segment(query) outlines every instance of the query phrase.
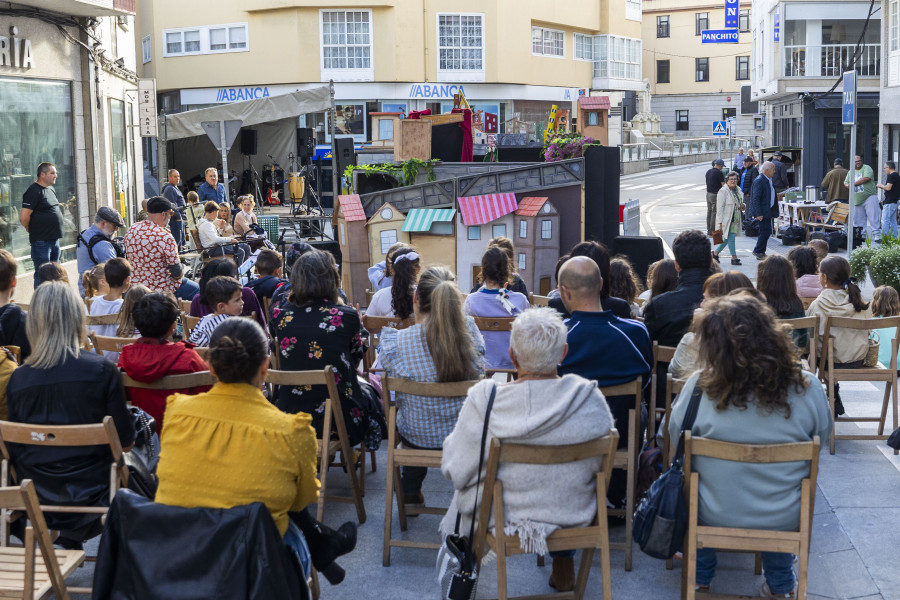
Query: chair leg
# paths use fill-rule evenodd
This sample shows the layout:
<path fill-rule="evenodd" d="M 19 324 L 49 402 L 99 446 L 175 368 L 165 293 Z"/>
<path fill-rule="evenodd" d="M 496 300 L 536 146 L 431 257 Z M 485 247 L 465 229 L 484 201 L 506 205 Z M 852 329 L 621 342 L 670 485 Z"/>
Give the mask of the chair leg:
<path fill-rule="evenodd" d="M 311 567 L 310 582 L 310 591 L 312 600 L 318 600 L 321 593 L 317 573 L 314 567 Z"/>
<path fill-rule="evenodd" d="M 832 415 L 834 415 L 835 405 L 834 385 L 833 374 L 832 372 L 828 378 L 828 395 L 829 407 Z M 835 444 L 836 422 L 833 422 L 831 435 L 829 441 L 829 450 L 831 455 L 835 455 Z"/>
<path fill-rule="evenodd" d="M 886 421 L 888 405 L 893 396 L 891 392 L 892 387 L 891 382 L 886 382 L 885 387 L 882 410 L 881 412 L 878 430 L 878 435 L 880 436 L 884 434 L 884 429 Z"/>
<path fill-rule="evenodd" d="M 545 565 L 545 559 L 544 555 L 537 555 L 537 566 L 540 567 L 544 567 Z"/>
<path fill-rule="evenodd" d="M 761 552 L 755 553 L 754 570 L 754 575 L 762 575 L 762 565 Z"/>
<path fill-rule="evenodd" d="M 377 472 L 377 468 L 376 453 L 375 451 L 370 451 L 370 460 L 372 467 L 372 473 L 373 473 Z"/>
<path fill-rule="evenodd" d="M 627 446 L 628 459 L 626 497 L 625 534 L 625 571 L 632 571 L 633 533 L 633 522 L 637 468 L 636 461 L 636 452 L 638 441 L 637 436 L 639 428 L 638 418 L 633 408 L 629 413 L 629 438 Z"/>
<path fill-rule="evenodd" d="M 405 506 L 403 500 L 402 481 L 399 467 L 394 467 L 394 493 L 397 499 L 398 511 L 398 517 L 401 531 L 407 531 L 407 516 Z"/>
<path fill-rule="evenodd" d="M 892 382 L 892 393 L 893 415 L 893 428 L 896 429 L 898 428 L 898 384 L 899 386 L 896 376 Z M 894 451 L 894 455 L 900 454 L 900 450 L 896 449 Z"/>
<path fill-rule="evenodd" d="M 383 567 L 390 567 L 390 556 L 391 546 L 390 546 L 393 510 L 394 488 L 393 478 L 394 478 L 395 469 L 391 468 L 393 451 L 389 447 L 389 454 L 385 495 L 385 510 L 384 525 L 383 548 Z M 402 499 L 398 498 L 398 504 Z"/>
<path fill-rule="evenodd" d="M 362 497 L 365 497 L 365 493 L 366 457 L 366 451 L 363 445 L 361 443 L 359 451 L 359 457 L 358 461 L 359 467 L 358 469 L 360 486 L 360 492 Z"/>
<path fill-rule="evenodd" d="M 575 600 L 582 600 L 586 587 L 589 575 L 594 552 L 594 548 L 587 548 L 582 550 L 582 559 L 576 577 L 576 581 L 573 593 Z M 611 599 L 611 594 L 607 595 L 605 588 L 605 579 L 604 586 L 603 599 Z M 603 572 L 606 577 L 609 576 L 607 567 L 603 567 Z"/>
<path fill-rule="evenodd" d="M 496 548 L 497 578 L 498 600 L 508 600 L 506 563 L 505 541 L 500 533 L 497 538 Z"/>

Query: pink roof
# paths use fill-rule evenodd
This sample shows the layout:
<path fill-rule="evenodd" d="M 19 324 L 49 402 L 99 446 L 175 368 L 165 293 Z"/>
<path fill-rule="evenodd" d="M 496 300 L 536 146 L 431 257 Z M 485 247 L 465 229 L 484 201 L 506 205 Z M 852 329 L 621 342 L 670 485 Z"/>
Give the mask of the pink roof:
<path fill-rule="evenodd" d="M 578 99 L 579 106 L 585 109 L 604 110 L 602 109 L 610 110 L 610 100 L 608 96 L 583 96 Z"/>
<path fill-rule="evenodd" d="M 358 194 L 351 195 L 339 195 L 338 198 L 341 212 L 347 222 L 362 221 L 367 219 Z"/>
<path fill-rule="evenodd" d="M 515 194 L 511 193 L 484 195 L 458 198 L 459 208 L 465 225 L 469 226 L 485 224 L 495 220 L 507 214 L 514 212 L 517 208 Z"/>
<path fill-rule="evenodd" d="M 541 208 L 548 199 L 548 197 L 527 197 L 522 199 L 517 210 L 515 211 L 517 216 L 526 216 L 530 217 L 537 216 Z"/>

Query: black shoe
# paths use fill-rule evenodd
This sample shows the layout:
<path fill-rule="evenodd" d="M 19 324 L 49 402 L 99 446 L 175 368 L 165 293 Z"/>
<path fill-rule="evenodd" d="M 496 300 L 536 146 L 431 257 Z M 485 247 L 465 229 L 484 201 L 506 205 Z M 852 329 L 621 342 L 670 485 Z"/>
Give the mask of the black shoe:
<path fill-rule="evenodd" d="M 83 542 L 73 539 L 61 536 L 56 539 L 55 544 L 66 550 L 78 550 L 83 551 L 84 547 Z"/>
<path fill-rule="evenodd" d="M 839 391 L 836 387 L 835 392 L 834 417 L 838 417 L 845 414 L 845 410 L 840 397 Z"/>
<path fill-rule="evenodd" d="M 742 265 L 742 261 L 739 259 L 741 258 L 733 257 L 731 259 L 731 265 Z"/>
<path fill-rule="evenodd" d="M 355 523 L 347 521 L 336 531 L 313 519 L 305 510 L 300 513 L 291 513 L 292 518 L 304 534 L 310 553 L 313 566 L 333 585 L 339 584 L 345 578 L 345 571 L 335 563 L 335 559 L 350 552 L 355 548 L 357 540 L 357 528 Z"/>
<path fill-rule="evenodd" d="M 721 263 L 720 262 L 719 254 L 715 252 L 712 252 L 712 257 L 717 263 Z"/>

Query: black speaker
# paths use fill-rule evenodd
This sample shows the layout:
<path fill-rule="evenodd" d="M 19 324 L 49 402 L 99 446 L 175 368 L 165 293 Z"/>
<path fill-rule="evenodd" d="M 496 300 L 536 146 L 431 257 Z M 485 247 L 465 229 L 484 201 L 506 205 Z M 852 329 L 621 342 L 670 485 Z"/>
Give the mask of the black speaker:
<path fill-rule="evenodd" d="M 343 176 L 344 171 L 348 165 L 357 165 L 354 141 L 351 137 L 335 137 L 336 167 L 335 173 L 339 177 Z"/>
<path fill-rule="evenodd" d="M 250 129 L 241 129 L 241 140 L 240 142 L 241 154 L 246 155 L 253 155 L 257 154 L 257 131 Z"/>
<path fill-rule="evenodd" d="M 619 235 L 619 209 L 620 175 L 619 152 L 617 147 L 595 146 L 587 146 L 584 155 L 585 178 L 584 182 L 585 206 L 584 212 L 585 226 L 585 239 L 600 241 L 608 247 L 613 247 L 613 240 Z"/>
<path fill-rule="evenodd" d="M 611 251 L 613 255 L 625 255 L 631 262 L 636 272 L 646 284 L 646 276 L 650 265 L 659 260 L 665 258 L 662 241 L 660 237 L 644 236 L 619 236 L 613 240 Z"/>
<path fill-rule="evenodd" d="M 304 159 L 312 157 L 315 153 L 316 140 L 314 130 L 311 128 L 297 128 L 296 132 L 297 144 L 297 158 Z"/>
<path fill-rule="evenodd" d="M 321 240 L 317 241 L 311 240 L 307 242 L 315 248 L 319 250 L 326 251 L 332 254 L 340 272 L 342 265 L 342 253 L 340 249 L 339 242 L 332 240 Z"/>

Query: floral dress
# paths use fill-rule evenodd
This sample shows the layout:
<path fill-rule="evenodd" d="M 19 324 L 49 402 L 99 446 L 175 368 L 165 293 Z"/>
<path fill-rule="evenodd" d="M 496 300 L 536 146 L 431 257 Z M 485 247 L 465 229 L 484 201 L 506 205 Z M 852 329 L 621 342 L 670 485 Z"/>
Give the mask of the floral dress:
<path fill-rule="evenodd" d="M 324 302 L 302 307 L 294 306 L 283 297 L 271 307 L 271 330 L 277 345 L 281 369 L 286 371 L 319 370 L 330 364 L 334 370 L 336 384 L 342 405 L 344 419 L 351 443 L 356 444 L 362 440 L 368 428 L 365 400 L 362 396 L 355 368 L 368 348 L 368 332 L 362 327 L 359 313 L 352 307 Z M 319 438 L 322 432 L 327 391 L 326 386 L 280 386 L 275 401 L 277 407 L 287 413 L 305 412 L 312 415 L 312 424 Z"/>

